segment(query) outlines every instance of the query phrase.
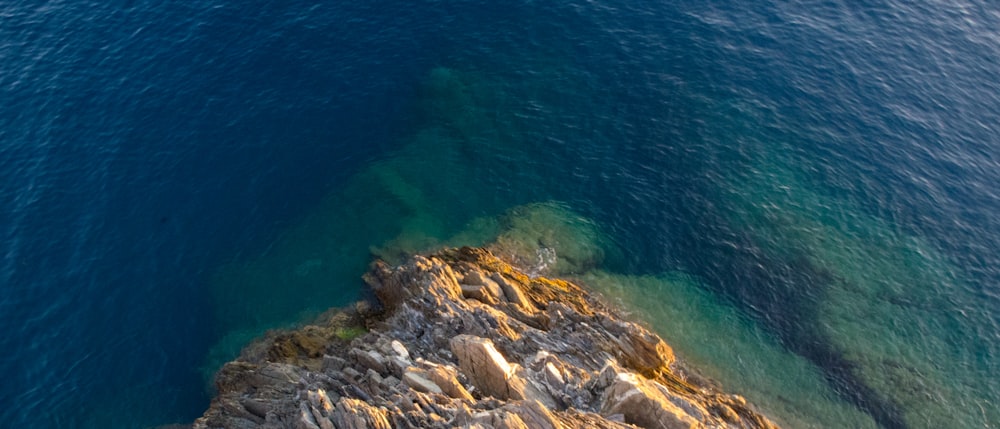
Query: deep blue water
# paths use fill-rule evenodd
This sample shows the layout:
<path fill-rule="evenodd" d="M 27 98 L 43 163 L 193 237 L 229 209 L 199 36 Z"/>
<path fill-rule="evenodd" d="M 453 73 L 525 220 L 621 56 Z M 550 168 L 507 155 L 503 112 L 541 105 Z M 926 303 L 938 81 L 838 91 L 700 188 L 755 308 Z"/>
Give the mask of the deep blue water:
<path fill-rule="evenodd" d="M 824 427 L 849 421 L 886 427 L 1000 426 L 1000 257 L 1000 8 L 987 2 L 672 2 L 602 0 L 595 2 L 387 2 L 348 4 L 201 1 L 187 4 L 12 1 L 0 6 L 0 303 L 1 425 L 15 427 L 141 427 L 193 420 L 208 406 L 207 373 L 263 329 L 285 325 L 356 297 L 366 260 L 380 248 L 414 250 L 447 240 L 476 217 L 492 217 L 518 205 L 555 200 L 599 226 L 620 249 L 601 267 L 611 278 L 667 303 L 671 282 L 635 280 L 682 273 L 705 303 L 677 315 L 735 332 L 759 332 L 761 347 L 735 364 L 740 345 L 709 351 L 678 336 L 678 351 L 791 427 Z M 739 377 L 777 362 L 804 368 L 799 379 L 768 371 L 779 383 Z M 667 309 L 649 308 L 651 324 L 670 333 Z M 797 403 L 790 386 L 823 400 Z"/>

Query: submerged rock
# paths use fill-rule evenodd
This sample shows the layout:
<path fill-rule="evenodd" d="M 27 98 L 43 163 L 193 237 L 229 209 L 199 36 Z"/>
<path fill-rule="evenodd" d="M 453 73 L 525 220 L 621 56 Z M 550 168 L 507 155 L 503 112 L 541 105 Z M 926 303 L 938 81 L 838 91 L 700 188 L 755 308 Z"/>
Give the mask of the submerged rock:
<path fill-rule="evenodd" d="M 416 256 L 396 268 L 378 261 L 364 278 L 380 300 L 380 307 L 360 306 L 292 332 L 275 332 L 247 348 L 239 359 L 225 365 L 216 377 L 217 396 L 193 428 L 577 428 L 771 428 L 775 426 L 738 396 L 723 394 L 701 381 L 687 378 L 668 345 L 643 326 L 630 322 L 571 282 L 529 276 L 481 248 L 448 249 L 428 257 Z M 367 333 L 350 340 L 339 334 L 352 325 L 366 327 Z"/>

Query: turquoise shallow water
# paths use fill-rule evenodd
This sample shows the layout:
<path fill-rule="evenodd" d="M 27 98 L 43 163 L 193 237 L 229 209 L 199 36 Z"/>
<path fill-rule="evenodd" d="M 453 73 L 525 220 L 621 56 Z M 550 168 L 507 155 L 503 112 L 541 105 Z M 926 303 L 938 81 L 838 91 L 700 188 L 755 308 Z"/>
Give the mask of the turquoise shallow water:
<path fill-rule="evenodd" d="M 986 3 L 657 3 L 620 1 L 498 4 L 478 2 L 339 5 L 198 3 L 178 8 L 144 3 L 97 8 L 20 2 L 2 8 L 0 89 L 7 104 L 0 111 L 0 189 L 4 261 L 0 267 L 3 362 L 2 420 L 15 426 L 136 427 L 191 420 L 207 406 L 211 372 L 265 329 L 299 324 L 331 306 L 348 304 L 363 294 L 360 276 L 374 256 L 396 261 L 408 253 L 499 239 L 511 252 L 602 292 L 659 331 L 683 357 L 729 389 L 745 395 L 787 427 L 996 427 L 1000 397 L 1000 193 L 1000 87 L 1000 12 Z"/>
<path fill-rule="evenodd" d="M 928 240 L 870 214 L 853 199 L 840 196 L 809 179 L 784 149 L 763 147 L 743 160 L 742 171 L 720 178 L 704 193 L 680 198 L 705 198 L 675 211 L 641 212 L 640 206 L 673 200 L 642 187 L 646 198 L 623 202 L 577 188 L 617 180 L 635 183 L 637 177 L 601 178 L 593 184 L 585 153 L 569 150 L 578 158 L 561 162 L 545 158 L 551 150 L 526 143 L 519 130 L 503 128 L 531 118 L 505 118 L 496 106 L 518 89 L 533 89 L 530 79 L 506 82 L 488 72 L 471 72 L 439 67 L 426 74 L 419 99 L 420 124 L 392 155 L 372 163 L 290 229 L 264 254 L 226 266 L 213 285 L 222 290 L 216 308 L 229 309 L 235 290 L 261 294 L 232 325 L 285 308 L 300 310 L 302 305 L 274 306 L 275 302 L 311 296 L 325 284 L 353 283 L 366 262 L 361 252 L 389 259 L 446 245 L 482 244 L 501 234 L 501 242 L 530 255 L 539 247 L 537 265 L 560 263 L 553 273 L 573 277 L 616 300 L 656 327 L 684 356 L 725 385 L 747 395 L 790 427 L 933 427 L 994 421 L 988 400 L 997 392 L 988 379 L 996 363 L 980 354 L 991 347 L 980 334 L 991 325 L 991 308 L 978 301 L 966 276 Z M 654 243 L 625 238 L 644 218 L 674 215 L 694 209 L 707 211 L 685 232 L 680 219 L 671 219 L 675 243 Z M 697 228 L 723 228 L 731 240 L 683 246 L 684 240 L 715 240 Z M 606 168 L 630 173 L 634 159 L 596 158 Z M 276 313 L 262 328 L 288 318 Z M 668 249 L 648 249 L 658 244 Z"/>

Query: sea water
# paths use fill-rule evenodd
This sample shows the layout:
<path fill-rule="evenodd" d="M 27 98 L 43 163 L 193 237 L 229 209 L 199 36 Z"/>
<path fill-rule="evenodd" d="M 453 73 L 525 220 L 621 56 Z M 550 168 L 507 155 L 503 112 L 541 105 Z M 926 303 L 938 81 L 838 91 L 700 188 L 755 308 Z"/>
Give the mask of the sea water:
<path fill-rule="evenodd" d="M 689 2 L 431 2 L 336 4 L 201 1 L 182 5 L 141 2 L 114 4 L 15 1 L 0 7 L 0 222 L 4 257 L 0 270 L 3 426 L 140 427 L 191 421 L 207 407 L 213 371 L 266 330 L 303 323 L 330 306 L 347 305 L 364 293 L 360 276 L 374 256 L 396 262 L 410 252 L 499 241 L 511 251 L 537 252 L 531 268 L 572 278 L 612 299 L 662 334 L 682 358 L 787 427 L 996 427 L 1000 397 L 1000 195 L 1000 10 L 987 3 Z"/>

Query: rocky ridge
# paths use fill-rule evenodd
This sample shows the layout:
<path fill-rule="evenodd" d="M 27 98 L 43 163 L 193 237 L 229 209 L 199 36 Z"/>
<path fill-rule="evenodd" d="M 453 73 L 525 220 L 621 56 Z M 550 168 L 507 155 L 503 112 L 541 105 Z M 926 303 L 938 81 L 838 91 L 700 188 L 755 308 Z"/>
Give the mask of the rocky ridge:
<path fill-rule="evenodd" d="M 318 322 L 294 331 L 276 332 L 248 347 L 240 358 L 223 366 L 216 378 L 217 395 L 207 412 L 193 424 L 195 428 L 298 428 L 305 429 L 416 428 L 688 428 L 771 428 L 776 427 L 741 397 L 720 392 L 714 385 L 685 371 L 667 344 L 646 328 L 622 318 L 619 313 L 574 284 L 565 281 L 527 275 L 482 248 L 447 249 L 430 256 L 415 256 L 398 267 L 377 261 L 365 278 L 380 303 L 331 313 Z"/>

